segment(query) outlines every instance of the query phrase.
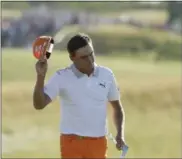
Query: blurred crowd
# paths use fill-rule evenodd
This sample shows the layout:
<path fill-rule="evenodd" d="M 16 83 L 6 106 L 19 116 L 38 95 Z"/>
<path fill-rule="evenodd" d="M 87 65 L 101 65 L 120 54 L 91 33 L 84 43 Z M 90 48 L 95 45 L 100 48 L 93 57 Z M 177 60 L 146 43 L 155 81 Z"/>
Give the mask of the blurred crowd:
<path fill-rule="evenodd" d="M 23 12 L 21 17 L 16 19 L 3 19 L 2 24 L 2 46 L 15 47 L 19 47 L 23 46 L 25 47 L 31 45 L 32 40 L 33 40 L 38 36 L 47 34 L 48 35 L 52 35 L 62 28 L 61 27 L 74 21 L 74 20 L 70 12 L 62 11 L 51 11 L 49 10 L 45 7 L 41 7 L 37 9 L 37 8 L 29 10 L 30 11 Z"/>
<path fill-rule="evenodd" d="M 142 22 L 139 21 L 127 16 L 128 15 L 124 15 L 117 17 L 108 17 L 99 15 L 92 13 L 86 12 L 77 12 L 69 10 L 52 10 L 48 8 L 45 6 L 39 6 L 39 7 L 28 10 L 22 13 L 22 16 L 16 19 L 7 18 L 3 18 L 2 22 L 1 35 L 1 46 L 4 47 L 28 47 L 32 45 L 32 41 L 37 37 L 41 35 L 48 35 L 53 36 L 65 26 L 76 24 L 77 24 L 83 27 L 88 28 L 91 26 L 94 27 L 100 24 L 129 24 L 139 28 L 144 27 L 162 29 L 168 29 L 168 26 L 163 25 L 161 26 L 153 25 Z"/>
<path fill-rule="evenodd" d="M 22 16 L 16 19 L 7 18 L 3 18 L 1 27 L 2 35 L 2 47 L 28 47 L 32 45 L 32 41 L 37 37 L 41 35 L 48 35 L 53 36 L 64 27 L 69 25 L 78 24 L 83 27 L 88 27 L 88 26 L 97 24 L 97 17 L 98 16 L 93 13 L 86 12 L 79 12 L 68 10 L 52 10 L 45 6 L 41 6 L 33 9 L 32 8 L 29 10 L 22 13 Z M 100 22 L 103 23 L 108 22 L 112 24 L 114 20 L 110 20 L 106 18 L 100 18 Z"/>

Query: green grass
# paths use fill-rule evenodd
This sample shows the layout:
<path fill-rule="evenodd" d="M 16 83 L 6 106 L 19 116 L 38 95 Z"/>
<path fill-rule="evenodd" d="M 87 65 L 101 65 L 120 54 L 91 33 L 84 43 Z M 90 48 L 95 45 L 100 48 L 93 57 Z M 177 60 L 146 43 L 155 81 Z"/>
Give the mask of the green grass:
<path fill-rule="evenodd" d="M 7 18 L 18 18 L 22 16 L 22 14 L 20 10 L 14 9 L 3 9 L 2 7 L 2 12 L 1 13 L 2 19 Z"/>
<path fill-rule="evenodd" d="M 111 17 L 113 17 L 126 16 L 131 17 L 137 20 L 141 20 L 139 21 L 147 23 L 152 24 L 164 24 L 166 22 L 168 14 L 167 15 L 167 11 L 160 9 L 162 10 L 148 9 L 143 9 L 139 10 L 135 9 L 131 9 L 131 10 L 122 11 L 122 9 L 119 13 L 119 11 L 115 12 L 107 12 L 103 14 L 103 15 Z"/>
<path fill-rule="evenodd" d="M 127 157 L 134 158 L 148 157 L 155 158 L 175 158 L 180 157 L 181 147 L 180 137 L 181 125 L 180 108 L 181 102 L 181 76 L 180 63 L 174 62 L 161 62 L 155 63 L 151 61 L 141 60 L 136 60 L 122 57 L 98 56 L 97 63 L 110 67 L 114 72 L 118 81 L 122 94 L 121 98 L 126 114 L 126 127 L 125 131 L 126 137 L 126 141 L 130 148 Z M 35 66 L 36 61 L 32 55 L 31 50 L 15 49 L 2 49 L 2 124 L 3 140 L 2 144 L 3 150 L 3 157 L 23 158 L 27 157 L 41 157 L 52 158 L 59 157 L 59 107 L 58 100 L 54 102 L 45 109 L 41 111 L 37 111 L 33 109 L 32 100 L 32 95 L 36 77 Z M 47 79 L 58 69 L 66 66 L 71 63 L 66 53 L 62 52 L 54 52 L 49 62 L 49 69 Z M 112 142 L 108 141 L 108 157 L 119 157 L 119 153 L 115 148 Z M 112 110 L 108 106 L 108 115 L 110 131 L 115 135 L 115 130 L 111 118 Z"/>

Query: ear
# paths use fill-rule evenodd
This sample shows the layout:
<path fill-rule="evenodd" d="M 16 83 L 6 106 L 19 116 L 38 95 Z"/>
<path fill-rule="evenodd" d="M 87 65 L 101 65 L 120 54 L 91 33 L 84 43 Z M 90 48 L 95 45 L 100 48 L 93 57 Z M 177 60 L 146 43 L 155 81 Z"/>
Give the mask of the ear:
<path fill-rule="evenodd" d="M 69 57 L 71 61 L 74 61 L 74 58 L 72 54 L 69 54 Z"/>

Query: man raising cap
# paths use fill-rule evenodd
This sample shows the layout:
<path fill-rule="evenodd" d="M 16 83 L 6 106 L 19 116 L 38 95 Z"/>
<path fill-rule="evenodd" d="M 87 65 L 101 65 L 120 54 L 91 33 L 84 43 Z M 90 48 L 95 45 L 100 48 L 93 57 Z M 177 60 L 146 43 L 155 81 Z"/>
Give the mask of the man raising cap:
<path fill-rule="evenodd" d="M 118 90 L 115 78 L 112 70 L 106 67 L 100 66 L 95 63 L 95 57 L 92 42 L 89 36 L 79 33 L 71 38 L 68 42 L 67 48 L 72 64 L 66 68 L 57 70 L 45 85 L 44 83 L 48 65 L 46 59 L 42 59 L 37 62 L 36 65 L 37 78 L 33 96 L 33 102 L 35 109 L 42 109 L 54 100 L 58 95 L 61 99 L 60 103 L 61 107 L 60 116 L 61 116 L 60 131 L 60 152 L 62 158 L 106 158 L 107 142 L 106 138 L 107 132 L 106 120 L 107 110 L 107 102 L 110 102 L 114 113 L 114 122 L 116 129 L 116 147 L 119 151 L 125 145 L 124 136 L 124 112 L 120 100 L 120 94 Z"/>

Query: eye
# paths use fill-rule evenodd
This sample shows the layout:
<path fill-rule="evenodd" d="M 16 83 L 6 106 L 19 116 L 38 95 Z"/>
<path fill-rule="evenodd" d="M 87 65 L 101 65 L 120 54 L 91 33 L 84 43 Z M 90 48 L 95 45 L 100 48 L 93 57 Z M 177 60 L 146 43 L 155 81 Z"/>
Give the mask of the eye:
<path fill-rule="evenodd" d="M 85 59 L 91 56 L 93 56 L 93 52 L 89 53 L 91 54 L 85 56 L 81 56 L 81 59 Z"/>
<path fill-rule="evenodd" d="M 80 58 L 85 59 L 89 56 L 83 56 Z"/>

